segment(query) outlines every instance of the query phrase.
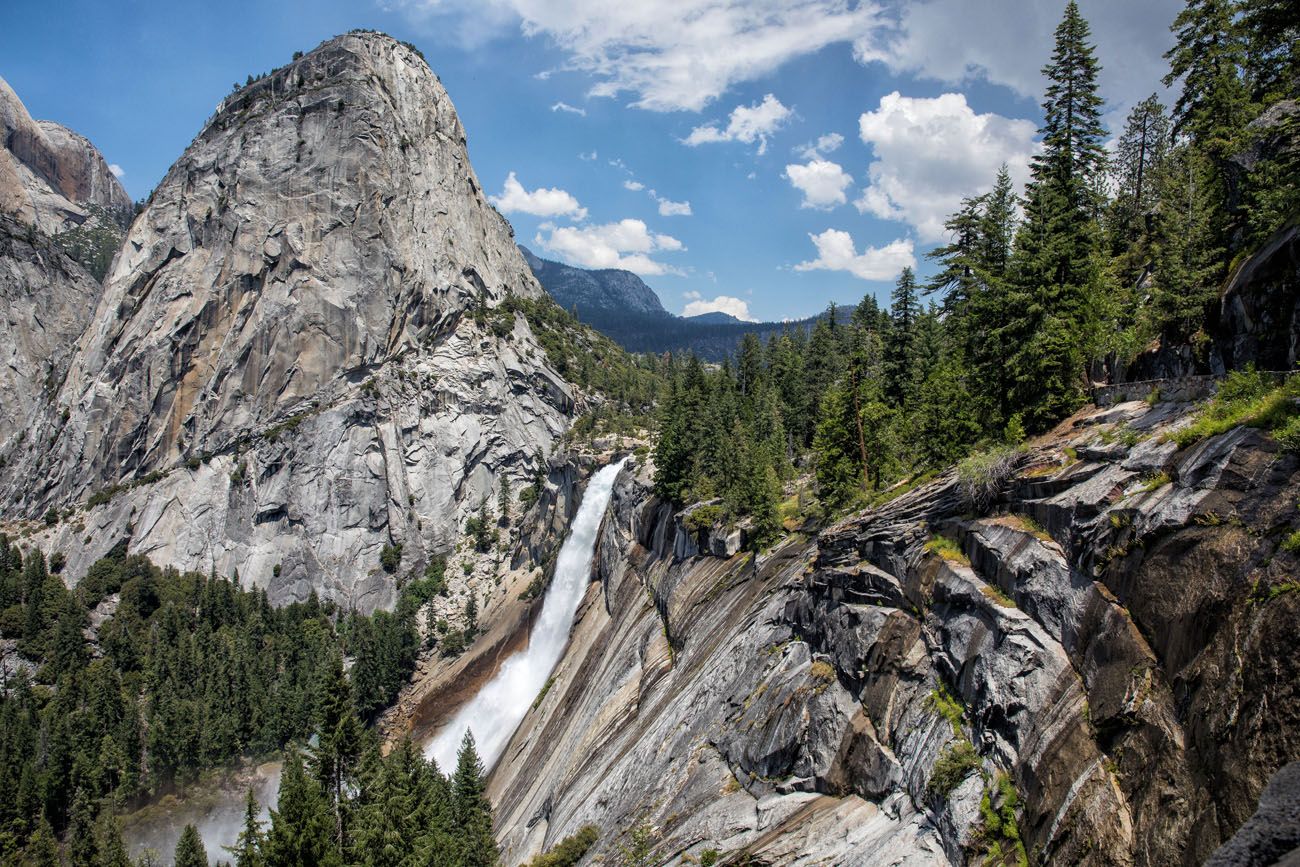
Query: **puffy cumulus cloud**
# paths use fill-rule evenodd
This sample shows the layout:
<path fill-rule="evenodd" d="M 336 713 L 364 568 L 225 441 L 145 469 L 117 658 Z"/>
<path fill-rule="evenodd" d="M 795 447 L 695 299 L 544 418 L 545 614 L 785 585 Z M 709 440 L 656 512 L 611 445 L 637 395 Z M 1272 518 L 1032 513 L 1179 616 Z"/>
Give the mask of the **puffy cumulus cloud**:
<path fill-rule="evenodd" d="M 571 194 L 558 188 L 541 188 L 531 191 L 525 190 L 513 171 L 508 174 L 501 196 L 489 197 L 494 205 L 504 213 L 522 213 L 545 217 L 553 217 L 564 216 L 576 221 L 585 219 L 587 212 Z"/>
<path fill-rule="evenodd" d="M 852 178 L 839 164 L 821 159 L 813 159 L 805 164 L 791 164 L 786 166 L 786 176 L 790 183 L 804 195 L 801 207 L 827 210 L 847 202 L 846 191 L 854 183 Z"/>
<path fill-rule="evenodd" d="M 685 249 L 681 242 L 672 236 L 652 232 L 642 220 L 624 219 L 615 223 L 577 227 L 543 224 L 535 238 L 535 243 L 571 264 L 589 268 L 619 268 L 643 275 L 679 274 L 680 270 L 650 257 L 654 253 L 681 251 Z"/>
<path fill-rule="evenodd" d="M 625 180 L 623 183 L 623 187 L 628 190 L 636 192 L 644 190 L 645 188 L 644 184 L 638 181 L 632 180 Z"/>
<path fill-rule="evenodd" d="M 908 239 L 898 239 L 880 248 L 868 247 L 859 254 L 849 232 L 833 229 L 828 229 L 818 235 L 808 235 L 819 253 L 816 259 L 794 265 L 794 271 L 826 270 L 847 272 L 861 279 L 877 281 L 891 280 L 905 267 L 914 267 L 916 263 L 912 241 Z"/>
<path fill-rule="evenodd" d="M 384 5 L 406 11 L 419 24 L 446 29 L 446 21 L 430 22 L 430 17 L 450 17 L 462 40 L 479 39 L 521 25 L 524 35 L 544 37 L 568 56 L 563 67 L 589 74 L 595 80 L 590 94 L 611 97 L 630 92 L 635 107 L 659 111 L 685 110 L 698 111 L 737 83 L 763 78 L 791 59 L 816 52 L 829 45 L 864 40 L 881 18 L 873 0 L 645 0 L 615 3 L 604 0 L 386 0 Z"/>
<path fill-rule="evenodd" d="M 713 124 L 696 127 L 683 142 L 691 147 L 705 143 L 737 141 L 749 144 L 759 142 L 759 154 L 766 153 L 767 137 L 783 125 L 793 112 L 770 93 L 759 102 L 751 106 L 738 105 L 732 111 L 725 129 Z"/>
<path fill-rule="evenodd" d="M 896 27 L 878 27 L 854 45 L 861 61 L 882 60 L 896 72 L 905 72 L 952 84 L 980 78 L 998 84 L 1036 101 L 1041 97 L 1044 85 L 1041 69 L 1052 51 L 1054 30 L 1061 20 L 1063 4 L 1006 0 L 930 0 L 900 4 Z M 1121 114 L 1154 90 L 1168 67 L 1162 56 L 1174 41 L 1169 26 L 1184 4 L 1179 0 L 1089 0 L 1084 9 L 1102 67 L 1099 82 L 1101 92 Z"/>
<path fill-rule="evenodd" d="M 658 197 L 658 213 L 662 216 L 692 216 L 692 208 L 689 201 L 675 202 L 666 198 Z"/>
<path fill-rule="evenodd" d="M 704 298 L 699 292 L 692 291 L 683 294 L 687 302 L 683 309 L 682 315 L 688 317 L 714 312 L 724 313 L 746 322 L 755 322 L 758 320 L 750 314 L 747 301 L 731 296 L 719 295 L 711 299 Z"/>
<path fill-rule="evenodd" d="M 944 238 L 944 220 L 959 207 L 961 198 L 990 189 L 1001 164 L 1006 162 L 1016 183 L 1027 181 L 1029 160 L 1035 149 L 1036 126 L 1032 121 L 1008 118 L 993 113 L 975 114 L 961 93 L 947 93 L 934 98 L 903 97 L 896 91 L 881 98 L 878 110 L 862 114 L 859 121 L 861 139 L 873 148 L 875 159 L 868 168 L 869 182 L 856 206 L 863 212 L 883 218 L 905 221 L 914 227 L 923 243 Z"/>
<path fill-rule="evenodd" d="M 585 109 L 571 105 L 562 101 L 558 101 L 551 106 L 551 112 L 563 112 L 577 115 L 585 117 L 587 113 Z"/>
<path fill-rule="evenodd" d="M 126 173 L 119 164 L 113 163 L 108 165 L 109 170 L 116 178 L 120 179 L 124 177 Z"/>
<path fill-rule="evenodd" d="M 844 143 L 844 136 L 833 132 L 821 136 L 815 141 L 796 148 L 795 152 L 802 158 L 806 160 L 812 160 L 818 157 L 832 153 Z"/>

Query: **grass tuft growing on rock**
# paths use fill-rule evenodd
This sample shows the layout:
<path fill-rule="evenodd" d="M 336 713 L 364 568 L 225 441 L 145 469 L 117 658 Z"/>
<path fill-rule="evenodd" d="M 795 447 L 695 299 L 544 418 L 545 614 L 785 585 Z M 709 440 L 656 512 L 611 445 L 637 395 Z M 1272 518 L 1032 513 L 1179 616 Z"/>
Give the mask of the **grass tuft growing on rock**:
<path fill-rule="evenodd" d="M 1028 857 L 1018 824 L 1017 813 L 1019 805 L 1019 797 L 1011 778 L 1004 772 L 999 772 L 991 788 L 986 786 L 980 805 L 981 823 L 976 835 L 983 849 L 983 864 L 1011 867 L 1028 867 Z"/>
<path fill-rule="evenodd" d="M 999 445 L 970 455 L 957 465 L 957 477 L 959 489 L 966 504 L 981 512 L 987 510 L 1001 493 L 1003 487 L 1014 471 L 1016 461 L 1023 452 L 1023 446 Z"/>
<path fill-rule="evenodd" d="M 935 554 L 947 561 L 957 563 L 969 567 L 970 561 L 957 542 L 947 537 L 939 535 L 935 535 L 925 543 L 924 550 L 928 553 Z"/>
<path fill-rule="evenodd" d="M 993 601 L 1000 606 L 1006 608 L 1017 608 L 1015 601 L 1004 593 L 999 587 L 989 584 L 984 584 L 981 588 L 982 594 Z"/>
<path fill-rule="evenodd" d="M 589 824 L 582 827 L 574 834 L 566 837 L 548 851 L 537 856 L 529 863 L 529 867 L 572 867 L 580 861 L 596 842 L 599 837 L 599 827 Z"/>
<path fill-rule="evenodd" d="M 1142 493 L 1148 493 L 1171 483 L 1172 479 L 1166 471 L 1160 471 L 1144 478 L 1138 490 Z"/>
<path fill-rule="evenodd" d="M 836 678 L 834 666 L 824 660 L 819 659 L 813 661 L 810 668 L 810 674 L 813 679 L 827 683 L 832 681 Z"/>
<path fill-rule="evenodd" d="M 965 709 L 960 700 L 949 691 L 944 683 L 939 682 L 926 700 L 926 704 L 937 713 L 948 721 L 955 736 L 961 737 L 961 723 L 965 713 Z"/>
<path fill-rule="evenodd" d="M 1272 378 L 1249 366 L 1245 369 L 1231 372 L 1224 378 L 1215 397 L 1203 406 L 1196 418 L 1190 425 L 1164 435 L 1161 440 L 1176 443 L 1180 449 L 1240 426 L 1249 426 L 1269 431 L 1290 449 L 1300 447 L 1300 407 L 1296 404 L 1300 396 L 1300 376 L 1291 375 L 1279 386 Z"/>
<path fill-rule="evenodd" d="M 944 799 L 973 771 L 977 770 L 981 764 L 978 754 L 970 741 L 963 738 L 949 744 L 936 760 L 927 788 L 928 794 Z"/>

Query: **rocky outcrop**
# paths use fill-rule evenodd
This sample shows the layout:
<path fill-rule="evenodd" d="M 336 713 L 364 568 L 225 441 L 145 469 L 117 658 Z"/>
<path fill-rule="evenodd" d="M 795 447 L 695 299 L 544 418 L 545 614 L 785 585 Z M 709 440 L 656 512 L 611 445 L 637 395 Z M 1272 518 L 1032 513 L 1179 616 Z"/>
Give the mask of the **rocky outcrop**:
<path fill-rule="evenodd" d="M 503 477 L 517 492 L 566 425 L 574 400 L 509 299 L 541 295 L 503 220 L 485 200 L 468 159 L 464 130 L 442 85 L 414 50 L 378 33 L 342 35 L 227 98 L 156 190 L 124 242 L 58 402 L 69 409 L 68 422 L 37 427 L 45 447 L 24 452 L 2 479 L 8 503 L 30 517 L 52 506 L 86 508 L 51 533 L 47 545 L 65 551 L 73 579 L 118 540 L 161 563 L 228 574 L 267 588 L 274 603 L 319 594 L 365 610 L 393 603 L 396 576 L 380 569 L 381 548 L 401 545 L 403 573 L 458 542 L 465 516 L 494 498 Z"/>
<path fill-rule="evenodd" d="M 0 394 L 0 454 L 7 462 L 27 449 L 47 446 L 49 441 L 27 441 L 40 422 L 59 424 L 62 419 L 62 410 L 55 399 L 65 379 L 73 352 L 91 317 L 100 292 L 100 286 L 33 227 L 10 216 L 0 215 Z"/>
<path fill-rule="evenodd" d="M 131 213 L 132 202 L 100 153 L 87 139 L 55 122 L 34 120 L 7 82 L 0 78 L 0 180 L 0 213 L 6 213 L 52 236 L 80 225 L 90 216 L 89 205 L 99 206 L 122 220 Z"/>
<path fill-rule="evenodd" d="M 1291 225 L 1280 230 L 1235 270 L 1221 298 L 1211 366 L 1217 374 L 1252 362 L 1260 370 L 1294 371 L 1300 355 L 1297 339 L 1300 331 L 1300 225 Z"/>
<path fill-rule="evenodd" d="M 939 864 L 1015 857 L 1018 841 L 1030 863 L 1172 865 L 1201 863 L 1250 817 L 1271 774 L 1300 752 L 1300 661 L 1279 650 L 1300 640 L 1300 591 L 1295 583 L 1296 554 L 1280 544 L 1296 528 L 1300 462 L 1256 430 L 1238 429 L 1180 451 L 1162 435 L 1187 421 L 1186 406 L 1136 402 L 1084 413 L 1021 455 L 990 509 L 974 512 L 951 474 L 823 531 L 815 541 L 792 537 L 761 557 L 674 553 L 679 518 L 648 495 L 647 473 L 621 482 L 599 546 L 596 575 L 553 683 L 518 730 L 490 781 L 508 864 L 520 863 L 591 821 L 604 831 L 593 852 L 616 853 L 638 827 L 651 836 L 658 863 L 678 863 L 716 849 L 728 864 Z"/>

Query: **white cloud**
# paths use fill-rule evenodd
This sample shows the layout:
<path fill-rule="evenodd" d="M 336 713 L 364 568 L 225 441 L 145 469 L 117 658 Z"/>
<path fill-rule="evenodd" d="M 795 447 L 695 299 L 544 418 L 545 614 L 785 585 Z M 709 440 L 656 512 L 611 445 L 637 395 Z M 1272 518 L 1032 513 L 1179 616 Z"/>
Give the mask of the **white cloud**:
<path fill-rule="evenodd" d="M 676 202 L 659 195 L 654 188 L 647 189 L 644 183 L 629 179 L 623 181 L 622 185 L 625 189 L 636 192 L 643 191 L 658 204 L 658 213 L 662 216 L 692 216 L 692 209 L 689 201 Z"/>
<path fill-rule="evenodd" d="M 1045 86 L 1041 70 L 1052 52 L 1054 30 L 1061 20 L 1063 4 L 1006 0 L 931 0 L 902 4 L 897 28 L 881 28 L 854 44 L 856 52 L 862 61 L 882 60 L 896 72 L 908 72 L 955 85 L 977 78 L 1006 86 L 1022 96 L 1038 102 Z M 1174 41 L 1168 27 L 1183 6 L 1182 0 L 1089 0 L 1082 10 L 1090 25 L 1102 71 L 1098 79 L 1101 93 L 1121 114 L 1154 90 L 1161 90 L 1160 79 L 1168 68 L 1162 56 Z"/>
<path fill-rule="evenodd" d="M 598 157 L 597 151 L 594 150 L 590 152 L 582 152 L 578 155 L 581 160 L 590 162 L 595 161 Z"/>
<path fill-rule="evenodd" d="M 125 170 L 121 168 L 118 164 L 113 163 L 108 165 L 109 170 L 116 178 L 120 179 L 126 175 Z"/>
<path fill-rule="evenodd" d="M 711 299 L 705 299 L 697 291 L 683 293 L 688 302 L 683 308 L 682 315 L 687 317 L 696 316 L 712 312 L 719 312 L 728 314 L 743 321 L 754 322 L 758 320 L 750 314 L 747 301 L 731 296 L 719 295 Z"/>
<path fill-rule="evenodd" d="M 829 45 L 863 39 L 878 22 L 878 6 L 871 0 L 654 0 L 615 3 L 604 0 L 389 0 L 387 5 L 405 10 L 420 23 L 434 16 L 454 16 L 461 40 L 509 31 L 509 23 L 520 23 L 524 35 L 545 37 L 568 56 L 564 67 L 593 76 L 592 95 L 613 97 L 625 92 L 633 95 L 633 106 L 657 111 L 700 110 L 737 83 L 765 77 L 793 58 L 816 52 Z M 428 29 L 447 29 L 444 22 L 428 22 Z"/>
<path fill-rule="evenodd" d="M 585 117 L 587 113 L 585 109 L 570 105 L 562 101 L 558 101 L 550 107 L 552 112 L 562 112 L 569 113 Z"/>
<path fill-rule="evenodd" d="M 912 241 L 908 239 L 898 239 L 880 248 L 867 247 L 862 253 L 858 253 L 853 239 L 848 232 L 832 229 L 828 229 L 817 235 L 809 235 L 818 252 L 817 259 L 794 265 L 796 271 L 828 270 L 833 271 L 844 271 L 864 280 L 882 281 L 892 279 L 905 267 L 914 267 L 916 263 Z"/>
<path fill-rule="evenodd" d="M 690 146 L 714 142 L 740 141 L 749 144 L 759 142 L 759 155 L 766 151 L 767 137 L 778 129 L 791 115 L 791 110 L 769 93 L 759 102 L 751 106 L 738 105 L 731 113 L 726 128 L 721 130 L 717 125 L 697 126 L 683 142 Z"/>
<path fill-rule="evenodd" d="M 943 221 L 958 208 L 961 198 L 989 190 L 1002 163 L 1007 162 L 1016 183 L 1023 183 L 1028 177 L 1028 162 L 1035 149 L 1036 124 L 991 113 L 975 114 L 961 93 L 946 93 L 934 98 L 905 98 L 896 91 L 881 98 L 878 109 L 861 115 L 859 122 L 861 139 L 873 148 L 875 159 L 869 166 L 869 183 L 855 204 L 862 212 L 911 224 L 923 243 L 944 238 Z"/>
<path fill-rule="evenodd" d="M 658 211 L 661 216 L 692 216 L 692 209 L 689 201 L 677 202 L 672 201 L 665 198 L 658 198 Z"/>
<path fill-rule="evenodd" d="M 833 132 L 821 136 L 815 141 L 796 148 L 795 152 L 805 160 L 812 160 L 831 153 L 838 149 L 844 142 L 844 136 Z"/>
<path fill-rule="evenodd" d="M 828 209 L 847 202 L 846 191 L 854 183 L 852 178 L 839 164 L 821 159 L 813 159 L 805 164 L 791 164 L 786 166 L 786 176 L 792 185 L 803 193 L 802 208 Z"/>
<path fill-rule="evenodd" d="M 1037 102 L 1044 87 L 1040 71 L 1051 53 L 1053 31 L 1060 20 L 1063 3 L 1016 0 L 915 0 L 886 4 L 876 0 L 643 0 L 634 4 L 596 0 L 381 0 L 381 6 L 404 11 L 428 32 L 449 33 L 462 45 L 518 32 L 545 39 L 567 56 L 562 68 L 591 76 L 591 95 L 612 97 L 631 92 L 634 106 L 657 111 L 701 110 L 738 83 L 764 79 L 789 61 L 838 43 L 852 43 L 860 62 L 883 61 L 894 71 L 954 84 L 983 78 Z M 1100 89 L 1113 108 L 1125 110 L 1159 86 L 1166 67 L 1162 54 L 1173 42 L 1168 26 L 1183 5 L 1182 0 L 1090 0 L 1084 7 L 1102 66 Z M 536 74 L 545 80 L 556 69 Z"/>
<path fill-rule="evenodd" d="M 494 205 L 504 213 L 523 213 L 545 217 L 564 216 L 576 221 L 585 219 L 587 212 L 571 194 L 559 188 L 539 188 L 530 192 L 524 189 L 513 171 L 508 174 L 501 196 L 488 197 Z"/>
<path fill-rule="evenodd" d="M 678 269 L 650 257 L 653 253 L 682 251 L 686 248 L 673 236 L 651 232 L 642 220 L 624 219 L 616 223 L 580 227 L 544 225 L 535 237 L 535 243 L 572 264 L 589 268 L 619 268 L 643 275 L 679 274 Z"/>

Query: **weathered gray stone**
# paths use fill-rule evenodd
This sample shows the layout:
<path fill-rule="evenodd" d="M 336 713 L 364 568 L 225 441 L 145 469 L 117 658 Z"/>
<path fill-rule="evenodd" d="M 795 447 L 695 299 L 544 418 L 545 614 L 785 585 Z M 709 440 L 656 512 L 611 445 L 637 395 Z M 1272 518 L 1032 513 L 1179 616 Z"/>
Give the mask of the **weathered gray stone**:
<path fill-rule="evenodd" d="M 502 477 L 516 490 L 527 484 L 536 452 L 549 453 L 574 406 L 569 387 L 549 366 L 522 316 L 505 312 L 509 297 L 541 297 L 506 223 L 486 201 L 467 158 L 464 132 L 443 86 L 415 52 L 386 36 L 360 33 L 339 37 L 226 99 L 157 189 L 133 227 L 105 282 L 104 294 L 56 402 L 71 411 L 66 425 L 36 425 L 43 447 L 29 450 L 2 479 L 8 503 L 30 516 L 126 485 L 131 486 L 47 540 L 67 554 L 72 579 L 119 540 L 169 566 L 233 573 L 285 603 L 312 591 L 365 611 L 394 602 L 394 577 L 378 569 L 382 546 L 401 543 L 407 569 L 456 544 L 465 517 L 494 496 Z"/>

